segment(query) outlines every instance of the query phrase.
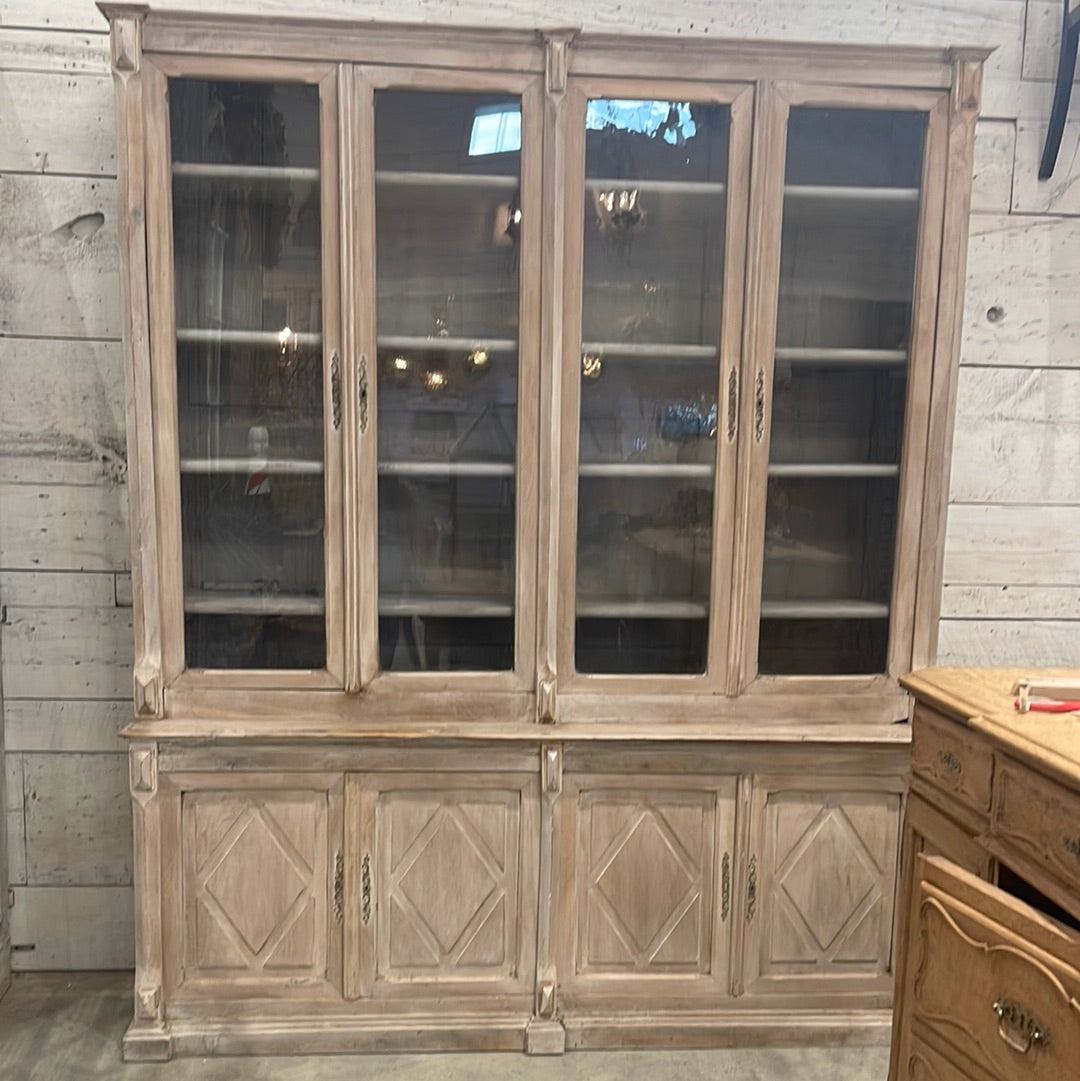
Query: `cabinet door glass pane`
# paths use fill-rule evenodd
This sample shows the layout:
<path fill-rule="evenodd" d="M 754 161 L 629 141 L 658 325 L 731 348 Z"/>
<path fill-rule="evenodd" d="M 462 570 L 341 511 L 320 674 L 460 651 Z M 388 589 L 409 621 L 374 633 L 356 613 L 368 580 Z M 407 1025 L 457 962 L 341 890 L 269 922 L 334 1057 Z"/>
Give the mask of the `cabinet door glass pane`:
<path fill-rule="evenodd" d="M 317 88 L 307 85 L 172 79 L 169 88 L 172 153 L 178 391 L 186 662 L 192 668 L 317 668 L 325 666 L 322 298 L 320 262 L 319 105 Z"/>
<path fill-rule="evenodd" d="M 513 668 L 516 507 L 518 296 L 520 245 L 521 104 L 515 96 L 389 90 L 376 93 L 375 108 L 378 395 L 379 606 L 380 664 L 386 670 L 505 670 Z"/>
<path fill-rule="evenodd" d="M 706 666 L 712 550 L 721 306 L 724 263 L 729 111 L 725 105 L 598 98 L 587 103 L 580 409 L 575 664 L 584 673 L 702 673 Z"/>
<path fill-rule="evenodd" d="M 852 674 L 882 672 L 886 666 L 919 210 L 926 117 L 920 113 L 793 107 L 788 130 L 759 651 L 759 671 L 764 674 Z"/>

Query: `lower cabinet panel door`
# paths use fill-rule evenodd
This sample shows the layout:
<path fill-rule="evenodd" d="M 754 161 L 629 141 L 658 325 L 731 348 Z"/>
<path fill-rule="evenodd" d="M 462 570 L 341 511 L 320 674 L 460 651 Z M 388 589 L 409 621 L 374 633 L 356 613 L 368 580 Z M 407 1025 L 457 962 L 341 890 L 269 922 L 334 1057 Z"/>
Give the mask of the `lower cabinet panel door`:
<path fill-rule="evenodd" d="M 556 841 L 558 902 L 553 923 L 562 1005 L 623 1006 L 660 1009 L 684 999 L 707 995 L 709 1002 L 728 995 L 736 779 L 732 777 L 592 774 L 565 774 Z"/>
<path fill-rule="evenodd" d="M 167 927 L 166 986 L 171 998 L 299 997 L 341 998 L 341 908 L 335 905 L 334 875 L 343 857 L 343 776 L 330 774 L 164 774 L 161 784 L 164 867 L 162 902 Z"/>
<path fill-rule="evenodd" d="M 756 777 L 752 802 L 743 905 L 745 928 L 744 988 L 747 993 L 780 994 L 875 992 L 891 995 L 891 952 L 902 786 L 901 778 L 805 777 Z"/>
<path fill-rule="evenodd" d="M 538 777 L 530 773 L 424 773 L 353 774 L 347 780 L 348 875 L 346 992 L 349 997 L 410 996 L 437 1000 L 452 991 L 460 1005 L 470 996 L 510 995 L 509 1005 L 529 1009 L 535 977 L 538 854 Z"/>

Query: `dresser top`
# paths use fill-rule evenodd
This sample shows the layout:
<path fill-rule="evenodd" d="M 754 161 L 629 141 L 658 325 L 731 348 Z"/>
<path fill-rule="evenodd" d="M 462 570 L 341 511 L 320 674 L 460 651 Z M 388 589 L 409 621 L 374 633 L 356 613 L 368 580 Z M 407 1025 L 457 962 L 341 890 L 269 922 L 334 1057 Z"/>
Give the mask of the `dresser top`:
<path fill-rule="evenodd" d="M 1053 774 L 1071 785 L 1080 787 L 1080 714 L 1019 713 L 1015 708 L 1013 689 L 1018 681 L 1029 678 L 1036 682 L 1046 679 L 1080 681 L 1080 668 L 1021 668 L 937 667 L 924 669 L 902 678 L 900 682 L 920 701 L 982 733 L 1016 756 L 1029 762 L 1041 771 Z"/>

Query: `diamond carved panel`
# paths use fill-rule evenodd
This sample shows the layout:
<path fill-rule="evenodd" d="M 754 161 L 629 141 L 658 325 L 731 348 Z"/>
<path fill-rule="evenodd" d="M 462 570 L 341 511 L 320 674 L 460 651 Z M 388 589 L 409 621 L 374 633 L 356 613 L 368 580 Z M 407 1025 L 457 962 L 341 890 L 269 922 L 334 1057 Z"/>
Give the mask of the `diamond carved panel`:
<path fill-rule="evenodd" d="M 325 891 L 326 795 L 318 792 L 241 794 L 203 791 L 185 795 L 183 813 L 185 861 L 186 971 L 193 977 L 230 973 L 294 977 L 299 973 L 314 975 L 325 965 L 325 937 L 317 932 L 323 908 L 317 883 Z"/>
<path fill-rule="evenodd" d="M 712 793 L 672 794 L 654 793 L 650 798 L 598 791 L 581 793 L 578 853 L 588 877 L 579 882 L 579 925 L 577 969 L 579 973 L 624 972 L 708 972 L 710 960 L 711 871 L 715 813 Z"/>
<path fill-rule="evenodd" d="M 518 864 L 520 797 L 517 791 L 437 792 L 416 790 L 383 792 L 376 812 L 381 866 L 389 869 L 380 898 L 377 953 L 381 979 L 409 979 L 454 980 L 513 976 L 516 967 Z"/>
<path fill-rule="evenodd" d="M 787 792 L 771 794 L 766 811 L 767 849 L 770 853 L 771 881 L 765 900 L 767 930 L 763 962 L 776 973 L 834 969 L 837 973 L 882 972 L 887 966 L 892 891 L 895 871 L 895 833 L 898 822 L 898 797 L 890 793 L 832 794 Z"/>

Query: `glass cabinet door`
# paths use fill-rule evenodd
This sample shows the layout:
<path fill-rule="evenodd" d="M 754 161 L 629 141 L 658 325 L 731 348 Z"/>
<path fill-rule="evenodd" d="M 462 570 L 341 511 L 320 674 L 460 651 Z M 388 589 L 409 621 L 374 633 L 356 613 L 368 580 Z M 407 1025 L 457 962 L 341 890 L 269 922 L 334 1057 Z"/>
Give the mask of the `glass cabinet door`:
<path fill-rule="evenodd" d="M 375 202 L 378 473 L 378 625 L 380 669 L 391 672 L 430 671 L 500 672 L 514 669 L 519 497 L 519 306 L 526 232 L 539 224 L 526 221 L 522 198 L 522 99 L 518 94 L 375 89 Z"/>
<path fill-rule="evenodd" d="M 730 106 L 710 101 L 624 99 L 590 96 L 584 103 L 584 190 L 579 363 L 571 377 L 579 383 L 576 525 L 574 669 L 581 674 L 696 675 L 706 672 L 709 646 L 718 432 L 727 421 L 719 398 L 728 197 Z"/>
<path fill-rule="evenodd" d="M 791 107 L 788 124 L 765 519 L 764 556 L 757 664 L 761 675 L 869 674 L 886 672 L 898 518 L 899 481 L 903 446 L 923 161 L 927 124 L 926 113 L 845 108 Z"/>
<path fill-rule="evenodd" d="M 189 669 L 320 669 L 326 666 L 323 325 L 322 230 L 319 87 L 304 84 L 173 78 L 169 82 L 175 306 L 176 381 L 185 653 Z"/>

